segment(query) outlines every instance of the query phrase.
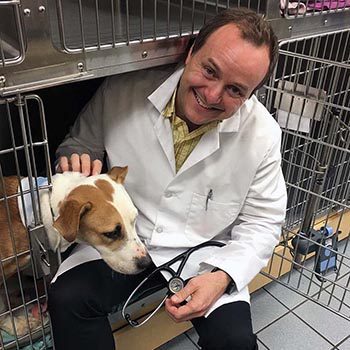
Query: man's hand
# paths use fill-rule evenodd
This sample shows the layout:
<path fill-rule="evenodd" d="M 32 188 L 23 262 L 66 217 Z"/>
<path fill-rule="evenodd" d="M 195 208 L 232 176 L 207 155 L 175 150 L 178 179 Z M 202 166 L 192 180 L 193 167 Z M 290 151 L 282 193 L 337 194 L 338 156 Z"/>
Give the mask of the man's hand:
<path fill-rule="evenodd" d="M 70 159 L 64 156 L 59 158 L 59 163 L 57 168 L 57 172 L 61 172 L 70 171 L 80 172 L 86 176 L 92 175 L 96 175 L 101 173 L 102 166 L 102 162 L 97 159 L 91 162 L 90 156 L 87 154 L 83 154 L 80 156 L 75 153 L 71 155 Z"/>
<path fill-rule="evenodd" d="M 223 295 L 230 281 L 230 276 L 223 271 L 217 271 L 212 273 L 210 272 L 194 277 L 189 281 L 183 289 L 166 300 L 165 305 L 166 310 L 172 319 L 176 322 L 188 321 L 194 318 L 203 316 L 214 303 L 217 300 Z M 187 303 L 183 305 L 180 304 L 187 300 Z"/>

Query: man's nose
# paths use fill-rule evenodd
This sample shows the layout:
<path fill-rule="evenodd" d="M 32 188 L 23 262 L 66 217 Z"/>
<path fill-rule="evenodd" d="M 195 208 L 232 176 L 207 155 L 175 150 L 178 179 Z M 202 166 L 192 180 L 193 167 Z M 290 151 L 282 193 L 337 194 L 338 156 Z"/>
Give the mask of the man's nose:
<path fill-rule="evenodd" d="M 223 90 L 224 90 L 220 83 L 214 82 L 216 83 L 211 84 L 207 87 L 205 96 L 206 100 L 206 103 L 209 105 L 216 105 L 221 103 L 222 102 Z"/>

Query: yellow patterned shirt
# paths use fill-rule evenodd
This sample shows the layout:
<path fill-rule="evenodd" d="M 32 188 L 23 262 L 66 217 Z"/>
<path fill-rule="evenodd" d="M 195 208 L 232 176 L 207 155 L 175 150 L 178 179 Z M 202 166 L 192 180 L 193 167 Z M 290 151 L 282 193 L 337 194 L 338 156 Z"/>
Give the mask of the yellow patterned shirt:
<path fill-rule="evenodd" d="M 172 131 L 173 137 L 174 148 L 176 168 L 177 173 L 181 167 L 184 163 L 190 154 L 198 143 L 203 134 L 217 126 L 218 121 L 214 121 L 207 124 L 202 125 L 196 129 L 191 132 L 189 132 L 187 124 L 180 118 L 175 114 L 175 102 L 177 89 L 175 89 L 174 93 L 169 101 L 163 111 L 163 116 L 167 118 L 171 118 Z"/>

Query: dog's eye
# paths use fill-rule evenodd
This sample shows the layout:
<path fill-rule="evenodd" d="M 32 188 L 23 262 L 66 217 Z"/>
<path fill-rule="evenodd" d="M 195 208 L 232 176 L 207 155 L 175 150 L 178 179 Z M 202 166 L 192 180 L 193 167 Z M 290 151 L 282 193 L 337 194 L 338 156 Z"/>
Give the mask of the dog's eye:
<path fill-rule="evenodd" d="M 115 240 L 121 237 L 122 231 L 122 226 L 118 224 L 115 228 L 115 230 L 111 232 L 108 232 L 104 233 L 104 236 L 108 237 L 107 238 Z"/>

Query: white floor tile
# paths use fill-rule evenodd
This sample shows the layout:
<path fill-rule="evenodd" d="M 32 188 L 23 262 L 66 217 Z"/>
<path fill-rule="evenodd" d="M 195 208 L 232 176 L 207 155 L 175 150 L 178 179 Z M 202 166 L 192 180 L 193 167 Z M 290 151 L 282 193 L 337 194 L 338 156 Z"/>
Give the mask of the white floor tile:
<path fill-rule="evenodd" d="M 264 287 L 268 292 L 269 292 L 281 302 L 289 308 L 291 309 L 307 299 L 306 297 L 299 294 L 287 287 L 277 282 L 273 282 L 268 285 Z"/>
<path fill-rule="evenodd" d="M 309 301 L 308 302 L 295 309 L 295 313 L 298 315 L 306 322 L 334 344 L 338 343 L 343 339 L 350 334 L 350 322 L 317 304 L 313 302 Z"/>
<path fill-rule="evenodd" d="M 288 314 L 258 334 L 259 339 L 271 350 L 316 350 L 328 350 L 332 348 L 331 344 L 322 338 L 310 328 L 292 314 Z"/>
<path fill-rule="evenodd" d="M 261 289 L 251 295 L 251 312 L 252 316 L 253 328 L 254 332 L 258 332 L 262 328 L 275 320 L 279 317 L 286 313 L 289 310 L 272 297 L 272 296 L 262 289 Z"/>

